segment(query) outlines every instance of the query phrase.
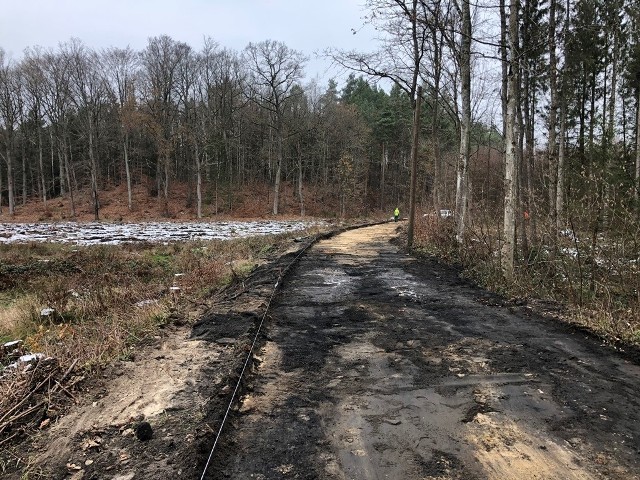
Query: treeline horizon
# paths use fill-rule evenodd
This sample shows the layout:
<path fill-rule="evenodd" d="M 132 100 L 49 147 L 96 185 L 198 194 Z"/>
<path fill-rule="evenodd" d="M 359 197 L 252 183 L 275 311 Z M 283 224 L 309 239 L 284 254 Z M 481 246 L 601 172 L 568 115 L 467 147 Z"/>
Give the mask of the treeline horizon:
<path fill-rule="evenodd" d="M 416 84 L 425 88 L 418 152 L 418 202 L 424 209 L 445 208 L 475 212 L 468 220 L 500 212 L 509 190 L 504 184 L 505 164 L 515 173 L 518 230 L 535 238 L 536 223 L 522 224 L 524 212 L 532 219 L 551 217 L 559 231 L 567 225 L 571 214 L 578 225 L 593 230 L 593 214 L 601 221 L 617 212 L 637 210 L 640 155 L 637 147 L 640 118 L 640 60 L 638 6 L 629 0 L 535 0 L 500 2 L 500 9 L 479 2 L 465 24 L 465 3 L 456 0 L 438 1 L 367 0 L 369 19 L 386 37 L 378 52 L 368 55 L 329 49 L 326 54 L 354 71 L 340 89 L 334 80 L 325 85 L 302 83 L 306 57 L 281 42 L 266 40 L 234 52 L 208 38 L 200 51 L 164 35 L 150 38 L 142 51 L 113 47 L 96 51 L 74 38 L 54 49 L 28 48 L 17 62 L 8 59 L 0 49 L 0 191 L 10 214 L 28 198 L 38 197 L 44 202 L 59 195 L 71 195 L 71 217 L 75 215 L 74 192 L 88 187 L 92 192 L 95 217 L 99 218 L 99 190 L 105 186 L 154 180 L 149 192 L 166 203 L 174 180 L 187 183 L 199 218 L 214 194 L 230 194 L 236 186 L 265 181 L 274 189 L 272 213 L 277 215 L 281 181 L 294 183 L 304 215 L 304 185 L 323 186 L 334 197 L 341 215 L 407 203 Z M 491 116 L 481 109 L 499 101 L 503 109 Z M 501 26 L 499 32 L 481 28 L 487 20 Z M 514 142 L 518 161 L 514 170 L 509 142 Z M 387 91 L 375 85 L 382 78 L 394 85 Z M 465 81 L 465 54 L 472 75 Z M 573 215 L 572 206 L 593 206 Z M 411 38 L 401 22 L 414 29 Z M 510 115 L 508 99 L 516 100 Z"/>
<path fill-rule="evenodd" d="M 278 215 L 280 181 L 295 184 L 301 215 L 305 215 L 304 186 L 308 183 L 327 190 L 327 197 L 344 217 L 404 203 L 408 186 L 408 158 L 411 148 L 411 109 L 408 97 L 394 86 L 388 93 L 362 76 L 350 75 L 341 91 L 333 79 L 324 87 L 315 83 L 301 84 L 306 57 L 282 43 L 269 40 L 249 45 L 240 53 L 221 47 L 209 38 L 200 52 L 167 36 L 152 37 L 144 50 L 112 48 L 96 51 L 74 38 L 55 49 L 28 48 L 20 62 L 7 61 L 0 50 L 1 155 L 0 182 L 2 206 L 13 216 L 16 207 L 37 196 L 43 203 L 58 196 L 71 197 L 69 217 L 76 217 L 77 191 L 90 189 L 95 219 L 99 219 L 100 205 L 99 191 L 112 185 L 128 184 L 128 207 L 133 210 L 132 186 L 153 179 L 148 191 L 168 207 L 172 181 L 178 181 L 189 185 L 189 204 L 194 206 L 199 219 L 213 198 L 232 197 L 234 189 L 255 182 L 271 183 L 275 191 L 271 212 Z M 429 176 L 425 171 L 424 188 L 428 190 Z"/>

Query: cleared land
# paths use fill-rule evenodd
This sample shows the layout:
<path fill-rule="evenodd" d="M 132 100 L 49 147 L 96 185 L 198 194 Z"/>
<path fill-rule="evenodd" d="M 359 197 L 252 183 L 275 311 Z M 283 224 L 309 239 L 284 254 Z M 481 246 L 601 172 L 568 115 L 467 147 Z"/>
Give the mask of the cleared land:
<path fill-rule="evenodd" d="M 453 269 L 428 260 L 412 258 L 397 247 L 397 223 L 352 230 L 319 242 L 306 252 L 287 275 L 271 306 L 236 404 L 209 464 L 206 478 L 327 479 L 405 478 L 410 479 L 640 478 L 640 361 L 636 353 L 616 351 L 580 329 L 540 316 L 525 306 L 515 306 L 460 279 Z M 104 378 L 85 393 L 81 403 L 37 439 L 32 451 L 32 470 L 47 478 L 199 478 L 244 361 L 277 280 L 307 244 L 291 242 L 288 253 L 258 270 L 217 299 L 215 308 L 202 315 L 194 325 L 171 326 L 145 350 L 105 371 Z M 135 428 L 143 418 L 153 427 L 153 437 L 146 442 L 136 439 Z"/>

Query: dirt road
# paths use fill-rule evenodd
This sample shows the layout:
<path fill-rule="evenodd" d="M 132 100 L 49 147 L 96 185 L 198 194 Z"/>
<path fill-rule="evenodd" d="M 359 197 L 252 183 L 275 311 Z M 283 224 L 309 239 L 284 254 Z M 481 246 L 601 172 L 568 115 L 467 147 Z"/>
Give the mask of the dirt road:
<path fill-rule="evenodd" d="M 395 223 L 350 231 L 316 244 L 303 258 L 280 290 L 266 324 L 266 340 L 257 353 L 259 365 L 247 379 L 245 393 L 224 432 L 208 470 L 207 478 L 260 479 L 539 479 L 640 478 L 640 365 L 628 354 L 617 353 L 583 332 L 528 312 L 527 308 L 504 305 L 498 298 L 460 280 L 451 269 L 406 255 L 390 241 L 397 236 Z"/>

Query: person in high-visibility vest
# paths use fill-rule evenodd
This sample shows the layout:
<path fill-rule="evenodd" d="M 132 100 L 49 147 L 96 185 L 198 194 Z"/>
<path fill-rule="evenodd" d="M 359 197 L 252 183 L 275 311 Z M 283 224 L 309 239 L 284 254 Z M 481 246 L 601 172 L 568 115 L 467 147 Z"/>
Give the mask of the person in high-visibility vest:
<path fill-rule="evenodd" d="M 400 214 L 400 212 L 399 208 L 396 207 L 395 211 L 394 212 L 394 221 L 397 222 Z"/>

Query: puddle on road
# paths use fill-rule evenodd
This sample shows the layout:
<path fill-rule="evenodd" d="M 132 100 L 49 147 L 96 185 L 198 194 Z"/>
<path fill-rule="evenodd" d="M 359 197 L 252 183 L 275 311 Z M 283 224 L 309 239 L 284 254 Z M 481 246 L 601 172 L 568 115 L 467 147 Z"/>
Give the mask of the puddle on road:
<path fill-rule="evenodd" d="M 299 281 L 306 286 L 302 290 L 298 289 L 293 292 L 293 296 L 307 299 L 307 303 L 336 303 L 347 299 L 354 293 L 354 280 L 344 270 L 335 268 L 317 268 L 300 275 Z"/>

